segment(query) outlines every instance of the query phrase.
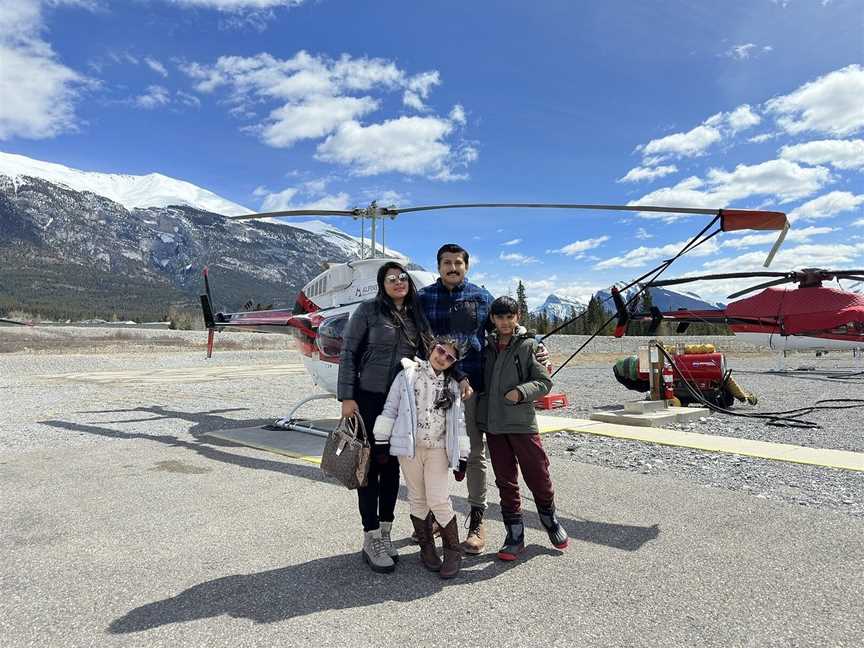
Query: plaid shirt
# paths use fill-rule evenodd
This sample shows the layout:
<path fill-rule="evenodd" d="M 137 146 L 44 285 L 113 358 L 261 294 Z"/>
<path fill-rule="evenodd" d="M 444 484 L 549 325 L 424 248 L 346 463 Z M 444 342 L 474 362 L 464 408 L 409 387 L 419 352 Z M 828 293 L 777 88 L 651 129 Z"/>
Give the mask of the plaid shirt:
<path fill-rule="evenodd" d="M 490 305 L 494 299 L 486 289 L 466 281 L 455 287 L 452 291 L 445 287 L 440 278 L 435 283 L 421 289 L 418 293 L 423 310 L 434 334 L 455 338 L 463 348 L 463 357 L 458 364 L 459 370 L 469 378 L 472 388 L 478 392 L 482 389 L 483 375 L 483 351 Z"/>

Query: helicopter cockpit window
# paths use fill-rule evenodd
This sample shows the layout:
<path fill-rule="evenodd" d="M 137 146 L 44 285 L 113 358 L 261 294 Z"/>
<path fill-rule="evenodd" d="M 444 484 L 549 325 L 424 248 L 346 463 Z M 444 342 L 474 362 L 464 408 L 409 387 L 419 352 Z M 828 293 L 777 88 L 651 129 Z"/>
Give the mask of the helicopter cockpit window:
<path fill-rule="evenodd" d="M 338 357 L 341 353 L 343 333 L 349 319 L 349 314 L 344 313 L 325 320 L 318 326 L 318 336 L 316 340 L 320 354 L 329 357 Z"/>

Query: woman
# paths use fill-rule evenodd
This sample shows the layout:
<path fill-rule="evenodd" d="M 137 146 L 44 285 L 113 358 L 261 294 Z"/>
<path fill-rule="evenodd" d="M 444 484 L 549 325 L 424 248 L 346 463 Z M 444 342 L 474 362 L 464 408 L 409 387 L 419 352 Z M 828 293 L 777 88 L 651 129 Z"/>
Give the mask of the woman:
<path fill-rule="evenodd" d="M 389 444 L 375 444 L 373 430 L 376 418 L 382 412 L 391 384 L 402 368 L 400 362 L 402 358 L 427 357 L 426 344 L 432 335 L 419 302 L 413 282 L 404 267 L 395 261 L 388 261 L 382 265 L 377 274 L 378 292 L 375 299 L 361 303 L 351 317 L 344 333 L 338 380 L 337 396 L 342 403 L 342 417 L 360 414 L 373 447 L 373 453 L 366 486 L 358 489 L 359 508 L 364 530 L 363 559 L 375 572 L 393 572 L 398 554 L 391 542 L 390 535 L 399 486 L 399 460 L 389 455 Z"/>

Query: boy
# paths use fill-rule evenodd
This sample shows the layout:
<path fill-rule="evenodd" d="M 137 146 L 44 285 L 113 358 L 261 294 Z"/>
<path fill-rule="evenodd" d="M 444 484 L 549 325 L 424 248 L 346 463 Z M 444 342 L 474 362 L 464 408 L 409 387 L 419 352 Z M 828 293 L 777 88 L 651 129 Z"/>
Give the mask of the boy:
<path fill-rule="evenodd" d="M 478 426 L 484 431 L 501 502 L 502 514 L 507 533 L 504 543 L 497 555 L 500 560 L 514 561 L 525 548 L 521 501 L 518 479 L 520 469 L 537 505 L 539 517 L 553 545 L 560 549 L 568 547 L 568 536 L 555 515 L 554 488 L 548 471 L 549 461 L 540 439 L 533 401 L 549 392 L 552 384 L 545 367 L 536 358 L 537 341 L 519 323 L 520 314 L 517 302 L 509 297 L 498 297 L 490 306 L 490 317 L 495 329 L 487 338 L 484 372 L 484 390 L 480 395 L 478 405 Z"/>

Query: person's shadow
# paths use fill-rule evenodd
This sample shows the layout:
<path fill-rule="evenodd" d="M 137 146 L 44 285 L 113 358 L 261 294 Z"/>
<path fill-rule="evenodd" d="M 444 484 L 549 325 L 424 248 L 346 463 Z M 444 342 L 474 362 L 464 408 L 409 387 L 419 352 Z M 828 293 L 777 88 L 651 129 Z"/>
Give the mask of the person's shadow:
<path fill-rule="evenodd" d="M 123 634 L 143 631 L 164 625 L 226 615 L 235 618 L 249 619 L 257 623 L 272 623 L 327 610 L 349 609 L 392 601 L 405 602 L 427 597 L 440 591 L 445 587 L 475 584 L 495 577 L 540 555 L 561 555 L 556 549 L 530 545 L 518 561 L 503 563 L 490 554 L 464 560 L 461 573 L 453 580 L 444 581 L 435 573 L 425 572 L 416 555 L 403 554 L 396 572 L 388 575 L 375 574 L 363 567 L 358 552 L 316 559 L 305 563 L 257 573 L 226 576 L 196 585 L 173 597 L 143 605 L 130 611 L 110 624 L 107 631 L 112 634 Z"/>

